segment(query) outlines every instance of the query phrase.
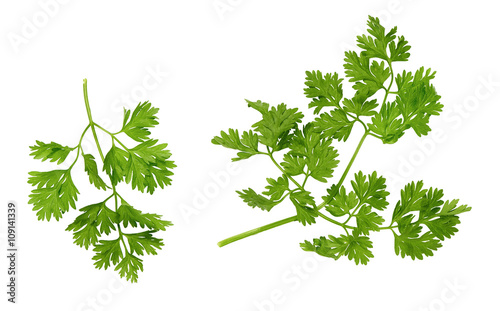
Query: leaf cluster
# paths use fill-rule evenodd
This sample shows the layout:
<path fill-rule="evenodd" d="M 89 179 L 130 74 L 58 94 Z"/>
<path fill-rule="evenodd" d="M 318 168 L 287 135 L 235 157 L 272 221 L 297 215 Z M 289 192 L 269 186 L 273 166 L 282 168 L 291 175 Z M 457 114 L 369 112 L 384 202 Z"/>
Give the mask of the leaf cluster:
<path fill-rule="evenodd" d="M 385 220 L 381 214 L 389 206 L 386 179 L 375 172 L 366 175 L 361 171 L 355 174 L 349 191 L 342 185 L 365 138 L 369 136 L 380 139 L 383 144 L 394 144 L 411 128 L 418 137 L 430 133 L 430 117 L 439 115 L 443 107 L 439 102 L 440 98 L 431 82 L 435 77 L 435 71 L 422 67 L 414 72 L 404 71 L 395 74 L 394 63 L 408 61 L 410 46 L 404 36 L 398 36 L 396 26 L 388 31 L 380 24 L 379 18 L 368 17 L 368 33 L 357 37 L 357 44 L 361 51 L 346 51 L 344 61 L 345 78 L 351 84 L 355 92 L 352 98 L 345 97 L 343 88 L 346 81 L 337 73 L 323 73 L 319 70 L 306 72 L 304 95 L 311 100 L 309 106 L 316 117 L 313 121 L 305 123 L 303 113 L 282 103 L 274 107 L 262 101 L 247 101 L 248 105 L 260 114 L 260 118 L 249 130 L 240 132 L 236 129 L 225 130 L 211 140 L 213 144 L 236 150 L 238 155 L 232 161 L 240 161 L 258 155 L 267 156 L 279 170 L 279 175 L 267 179 L 266 190 L 260 193 L 252 188 L 236 191 L 246 204 L 268 212 L 287 199 L 295 209 L 295 216 L 284 220 L 297 221 L 304 225 L 312 225 L 320 217 L 342 228 L 346 234 L 323 236 L 301 244 L 302 249 L 336 259 L 344 256 L 358 264 L 366 264 L 373 255 L 370 234 L 381 230 L 390 230 L 394 232 L 396 254 L 421 259 L 441 246 L 440 241 L 453 235 L 459 222 L 457 214 L 471 209 L 465 206 L 456 207 L 458 200 L 441 202 L 442 190 L 415 190 L 417 194 L 411 194 L 413 182 L 402 191 L 402 200 L 396 205 L 390 226 L 383 226 Z M 333 176 L 339 164 L 337 144 L 350 138 L 352 130 L 357 123 L 364 128 L 364 133 L 347 167 L 337 183 L 332 183 L 322 201 L 317 201 L 306 187 L 307 182 L 312 179 L 326 184 Z M 222 246 L 253 234 L 283 224 L 278 222 L 246 232 L 220 242 Z M 378 92 L 383 92 L 383 101 L 376 96 Z"/>
<path fill-rule="evenodd" d="M 116 133 L 111 133 L 92 121 L 87 96 L 85 80 L 84 85 L 84 93 L 89 115 L 89 124 L 84 131 L 77 146 L 72 148 L 53 142 L 47 144 L 40 141 L 30 147 L 32 156 L 36 159 L 62 164 L 71 152 L 76 152 L 76 158 L 68 168 L 44 172 L 32 171 L 27 182 L 33 186 L 29 201 L 40 220 L 61 219 L 66 212 L 76 208 L 79 192 L 72 178 L 73 169 L 79 158 L 83 158 L 84 170 L 88 176 L 89 182 L 99 190 L 112 191 L 111 195 L 97 203 L 91 204 L 79 209 L 80 213 L 66 230 L 72 232 L 75 244 L 86 249 L 90 248 L 96 253 L 93 257 L 95 268 L 106 269 L 113 265 L 120 275 L 133 282 L 137 281 L 139 271 L 143 271 L 143 260 L 139 257 L 148 254 L 156 255 L 164 244 L 162 240 L 154 236 L 155 232 L 162 231 L 173 224 L 168 221 L 162 220 L 160 215 L 142 212 L 126 202 L 116 189 L 119 182 L 126 182 L 139 191 L 153 194 L 155 190 L 171 184 L 172 169 L 176 166 L 170 159 L 171 153 L 166 149 L 167 144 L 160 143 L 155 139 L 150 138 L 150 129 L 158 124 L 157 116 L 158 108 L 153 108 L 149 102 L 141 103 L 132 111 L 125 108 L 122 129 Z M 100 172 L 95 157 L 83 150 L 82 140 L 90 128 L 94 133 L 94 138 L 103 163 L 102 172 Z M 110 135 L 111 147 L 104 157 L 95 132 L 96 128 Z M 129 149 L 118 139 L 121 132 L 139 144 Z M 109 183 L 104 180 L 103 175 L 108 175 Z"/>

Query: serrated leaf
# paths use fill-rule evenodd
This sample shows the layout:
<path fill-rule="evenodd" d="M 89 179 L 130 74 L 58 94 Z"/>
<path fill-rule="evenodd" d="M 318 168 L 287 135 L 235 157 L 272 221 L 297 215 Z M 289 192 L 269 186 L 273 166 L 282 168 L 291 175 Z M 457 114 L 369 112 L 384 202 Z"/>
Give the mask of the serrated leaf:
<path fill-rule="evenodd" d="M 241 138 L 237 130 L 229 129 L 227 134 L 222 130 L 220 136 L 216 136 L 212 139 L 212 143 L 216 145 L 220 145 L 227 148 L 239 150 L 237 157 L 233 158 L 232 161 L 237 161 L 250 158 L 252 156 L 260 153 L 258 149 L 258 143 L 259 139 L 257 134 L 253 133 L 253 130 L 248 131 L 244 131 Z"/>
<path fill-rule="evenodd" d="M 383 224 L 384 220 L 383 217 L 379 216 L 376 212 L 372 212 L 372 208 L 367 205 L 363 205 L 359 210 L 357 214 L 355 215 L 357 224 L 357 228 L 360 234 L 365 235 L 369 235 L 369 231 L 380 231 L 379 227 Z"/>
<path fill-rule="evenodd" d="M 332 74 L 328 73 L 324 75 L 319 71 L 306 71 L 306 80 L 305 84 L 308 88 L 304 88 L 304 93 L 307 98 L 311 98 L 314 100 L 309 104 L 309 108 L 314 108 L 314 114 L 318 114 L 322 108 L 329 106 L 340 108 L 339 103 L 343 96 L 342 83 L 343 79 L 339 78 L 337 73 Z"/>
<path fill-rule="evenodd" d="M 384 67 L 383 63 L 374 62 L 370 64 L 370 59 L 364 54 L 359 55 L 353 51 L 345 51 L 344 67 L 346 76 L 350 78 L 349 82 L 355 82 L 353 88 L 358 92 L 365 95 L 367 98 L 372 96 L 379 90 L 384 88 L 383 84 L 390 75 L 390 69 Z"/>
<path fill-rule="evenodd" d="M 288 178 L 284 175 L 277 179 L 267 178 L 268 184 L 265 188 L 267 189 L 267 190 L 263 192 L 263 194 L 269 196 L 271 200 L 280 200 L 286 191 L 287 192 L 289 189 L 289 183 Z"/>
<path fill-rule="evenodd" d="M 352 190 L 348 195 L 344 186 L 342 186 L 335 196 L 332 196 L 329 202 L 326 206 L 326 210 L 334 216 L 336 217 L 340 217 L 347 214 L 359 204 L 359 200 L 354 192 Z M 327 199 L 325 196 L 324 200 L 326 201 Z"/>
<path fill-rule="evenodd" d="M 355 179 L 351 183 L 354 191 L 359 199 L 361 204 L 367 204 L 372 207 L 379 210 L 383 210 L 387 207 L 388 203 L 386 198 L 390 193 L 386 191 L 385 178 L 381 176 L 379 177 L 376 172 L 374 172 L 368 176 L 368 180 L 361 171 L 355 174 Z"/>
<path fill-rule="evenodd" d="M 305 174 L 305 168 L 306 162 L 303 156 L 292 155 L 291 153 L 288 153 L 283 156 L 283 161 L 281 164 L 286 174 L 291 175 L 289 176 L 294 176 L 302 174 Z"/>
<path fill-rule="evenodd" d="M 124 256 L 123 252 L 121 248 L 121 239 L 119 238 L 114 240 L 100 240 L 95 246 L 93 250 L 95 254 L 92 259 L 95 261 L 94 264 L 98 270 L 102 268 L 107 269 L 111 264 L 115 265 L 118 264 L 123 257 Z"/>
<path fill-rule="evenodd" d="M 90 154 L 83 154 L 84 162 L 84 169 L 87 174 L 88 174 L 90 183 L 92 184 L 98 189 L 106 190 L 106 189 L 110 188 L 102 179 L 99 175 L 98 173 L 97 164 L 96 164 L 94 156 Z"/>
<path fill-rule="evenodd" d="M 315 223 L 315 219 L 318 215 L 317 211 L 311 207 L 315 206 L 314 198 L 311 195 L 309 191 L 298 190 L 290 194 L 290 198 L 292 202 L 296 208 L 297 214 L 297 219 L 300 223 L 304 225 L 311 224 Z"/>
<path fill-rule="evenodd" d="M 128 161 L 130 156 L 128 152 L 114 145 L 112 146 L 106 155 L 103 164 L 103 169 L 110 178 L 112 184 L 116 186 L 119 182 L 123 181 L 127 173 Z"/>
<path fill-rule="evenodd" d="M 397 42 L 393 41 L 389 43 L 390 56 L 390 60 L 394 62 L 397 61 L 407 61 L 411 54 L 407 51 L 409 51 L 411 47 L 405 39 L 404 36 L 399 36 Z"/>
<path fill-rule="evenodd" d="M 413 182 L 405 186 L 401 193 L 401 199 L 396 205 L 393 215 L 392 223 L 397 223 L 399 234 L 394 231 L 395 239 L 395 248 L 396 254 L 401 254 L 402 257 L 409 256 L 413 259 L 423 259 L 423 256 L 432 256 L 434 251 L 443 245 L 439 242 L 446 238 L 450 238 L 459 230 L 455 227 L 460 223 L 459 217 L 454 214 L 453 210 L 457 206 L 458 200 L 442 202 L 443 191 L 439 189 L 423 189 L 423 181 Z M 460 208 L 462 213 L 471 209 L 466 206 Z M 422 234 L 423 224 L 430 230 Z"/>
<path fill-rule="evenodd" d="M 130 251 L 132 254 L 135 253 L 142 256 L 144 252 L 150 255 L 158 255 L 156 250 L 160 250 L 164 244 L 161 239 L 155 237 L 151 234 L 155 231 L 147 231 L 143 232 L 129 234 L 124 234 L 127 238 L 128 243 L 130 247 Z"/>
<path fill-rule="evenodd" d="M 146 228 L 156 231 L 160 230 L 164 232 L 165 228 L 173 225 L 170 221 L 162 220 L 160 215 L 148 213 L 143 213 L 131 206 L 126 202 L 122 201 L 120 206 L 117 211 L 119 219 L 119 222 L 123 223 L 124 227 L 128 227 L 129 225 L 135 228 L 139 226 L 142 228 L 148 227 Z"/>
<path fill-rule="evenodd" d="M 297 124 L 301 122 L 303 115 L 297 108 L 287 108 L 285 104 L 279 104 L 278 106 L 269 108 L 269 105 L 260 101 L 252 102 L 247 100 L 248 106 L 254 108 L 262 114 L 262 120 L 259 121 L 252 125 L 256 132 L 260 133 L 259 140 L 262 144 L 271 148 L 275 151 L 282 150 L 277 148 L 284 139 L 288 137 L 288 132 L 297 126 Z M 286 145 L 281 144 L 281 148 L 285 147 Z"/>
<path fill-rule="evenodd" d="M 322 113 L 314 122 L 316 130 L 320 131 L 323 135 L 327 137 L 331 137 L 340 141 L 346 141 L 350 134 L 353 126 L 355 122 L 354 120 L 349 120 L 345 111 L 339 109 L 335 109 L 327 113 Z"/>
<path fill-rule="evenodd" d="M 315 131 L 313 123 L 309 123 L 304 127 L 302 131 L 296 130 L 295 135 L 291 141 L 289 146 L 290 150 L 289 155 L 303 158 L 306 165 L 308 174 L 315 179 L 321 182 L 326 182 L 328 178 L 332 177 L 334 168 L 336 168 L 339 162 L 337 159 L 338 153 L 332 145 L 332 139 L 321 137 L 321 133 Z"/>
<path fill-rule="evenodd" d="M 236 191 L 243 200 L 246 203 L 251 207 L 257 207 L 263 210 L 264 211 L 270 211 L 277 203 L 273 200 L 271 200 L 261 195 L 256 193 L 253 189 L 249 188 L 241 191 Z"/>
<path fill-rule="evenodd" d="M 118 223 L 118 214 L 110 209 L 105 205 L 106 201 L 105 201 L 89 205 L 80 209 L 82 213 L 65 229 L 68 231 L 74 231 L 73 235 L 75 240 L 75 244 L 76 244 L 87 249 L 91 245 L 95 245 L 98 239 L 103 233 L 107 235 L 116 230 L 115 224 Z"/>
<path fill-rule="evenodd" d="M 382 104 L 380 111 L 373 116 L 371 120 L 372 123 L 368 124 L 368 127 L 373 133 L 381 136 L 381 139 L 384 144 L 392 144 L 396 142 L 403 136 L 405 128 L 402 121 L 400 113 L 396 106 L 395 102 L 390 103 L 386 103 Z"/>
<path fill-rule="evenodd" d="M 435 238 L 429 231 L 420 236 L 412 237 L 401 235 L 394 234 L 395 238 L 395 249 L 396 255 L 401 255 L 402 259 L 406 256 L 410 256 L 413 260 L 418 259 L 422 260 L 424 255 L 428 257 L 433 255 L 433 252 L 442 246 L 438 239 Z"/>
<path fill-rule="evenodd" d="M 51 162 L 57 162 L 57 164 L 61 164 L 66 159 L 69 154 L 73 149 L 67 146 L 64 146 L 57 143 L 53 142 L 47 144 L 37 140 L 35 145 L 30 146 L 31 151 L 30 156 L 32 156 L 36 159 L 41 159 L 42 162 L 48 160 Z"/>
<path fill-rule="evenodd" d="M 142 192 L 146 191 L 152 194 L 158 186 L 163 189 L 166 186 L 171 184 L 171 179 L 169 176 L 173 175 L 172 170 L 175 166 L 174 162 L 169 160 L 171 153 L 166 148 L 168 144 L 157 144 L 158 140 L 149 140 L 144 142 L 129 150 L 129 158 L 125 180 L 126 182 L 131 184 L 133 189 L 137 189 Z"/>
<path fill-rule="evenodd" d="M 306 251 L 313 251 L 319 254 L 319 255 L 336 259 L 342 256 L 347 256 L 349 260 L 353 260 L 357 264 L 367 265 L 369 258 L 373 258 L 373 254 L 370 249 L 373 247 L 372 243 L 367 236 L 360 236 L 356 231 L 352 235 L 342 235 L 339 237 L 329 236 L 328 239 L 324 237 L 320 237 L 319 239 L 314 239 L 313 243 L 306 241 L 300 246 Z"/>
<path fill-rule="evenodd" d="M 360 116 L 372 116 L 376 114 L 374 110 L 378 105 L 376 99 L 369 101 L 366 100 L 366 96 L 362 94 L 357 94 L 351 99 L 344 99 L 343 104 L 343 109 L 345 112 L 354 114 L 359 117 Z"/>
<path fill-rule="evenodd" d="M 121 130 L 124 133 L 134 140 L 140 142 L 142 142 L 149 139 L 150 132 L 149 129 L 159 124 L 156 115 L 160 109 L 152 107 L 151 103 L 147 101 L 143 103 L 139 103 L 131 114 L 131 110 L 124 109 L 124 115 L 123 126 Z"/>
<path fill-rule="evenodd" d="M 380 19 L 369 16 L 368 25 L 368 33 L 372 36 L 362 35 L 357 37 L 358 46 L 365 51 L 361 52 L 369 58 L 374 58 L 372 57 L 380 58 L 385 60 L 389 60 L 387 53 L 387 48 L 389 43 L 395 40 L 396 36 L 397 27 L 392 28 L 386 35 L 385 29 L 380 23 Z"/>
<path fill-rule="evenodd" d="M 138 272 L 143 270 L 143 260 L 131 254 L 127 253 L 123 259 L 116 266 L 114 271 L 119 271 L 119 275 L 122 277 L 127 277 L 125 278 L 133 283 L 137 282 L 138 276 Z"/>
<path fill-rule="evenodd" d="M 75 209 L 76 207 L 75 203 L 77 199 L 78 191 L 72 180 L 70 170 L 52 170 L 54 171 L 42 172 L 33 171 L 29 173 L 30 176 L 27 182 L 36 188 L 31 191 L 29 203 L 27 204 L 33 204 L 33 210 L 37 212 L 38 220 L 45 220 L 50 221 L 51 217 L 53 217 L 58 221 L 62 216 L 71 207 Z"/>

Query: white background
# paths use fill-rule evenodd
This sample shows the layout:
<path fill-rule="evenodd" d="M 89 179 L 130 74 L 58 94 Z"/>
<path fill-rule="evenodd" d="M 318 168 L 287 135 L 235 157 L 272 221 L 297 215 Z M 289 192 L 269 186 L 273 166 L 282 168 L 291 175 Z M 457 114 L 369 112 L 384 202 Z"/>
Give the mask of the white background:
<path fill-rule="evenodd" d="M 50 0 L 33 1 L 3 1 L 0 5 L 0 80 L 2 152 L 1 157 L 1 205 L 13 200 L 19 204 L 19 272 L 18 305 L 6 304 L 5 286 L 1 291 L 2 310 L 118 310 L 424 310 L 498 310 L 499 274 L 498 258 L 499 175 L 498 128 L 500 81 L 498 50 L 499 13 L 494 1 L 256 1 L 67 1 L 50 7 L 51 17 L 41 7 Z M 341 230 L 321 220 L 313 227 L 290 224 L 219 249 L 216 242 L 234 234 L 293 215 L 294 207 L 285 202 L 270 213 L 250 209 L 234 192 L 250 186 L 262 191 L 267 177 L 277 177 L 280 173 L 263 158 L 255 158 L 227 167 L 234 152 L 211 144 L 211 137 L 228 128 L 248 129 L 257 119 L 259 114 L 246 107 L 245 98 L 301 108 L 309 121 L 313 117 L 302 89 L 306 70 L 338 71 L 343 76 L 343 50 L 355 45 L 355 36 L 364 32 L 368 14 L 379 16 L 388 28 L 396 25 L 412 46 L 410 62 L 397 64 L 395 71 L 414 70 L 422 65 L 438 71 L 435 85 L 446 108 L 441 116 L 432 118 L 431 127 L 440 135 L 420 138 L 409 131 L 396 145 L 387 145 L 368 137 L 350 173 L 378 171 L 392 180 L 388 184 L 392 208 L 399 198 L 399 189 L 411 180 L 424 180 L 426 186 L 443 188 L 447 199 L 458 198 L 474 209 L 461 217 L 460 232 L 432 257 L 418 262 L 395 256 L 391 232 L 372 233 L 374 257 L 367 266 L 358 266 L 344 258 L 338 261 L 324 259 L 300 249 L 298 243 L 325 234 L 341 234 Z M 30 170 L 49 170 L 55 166 L 30 159 L 28 147 L 38 139 L 74 146 L 87 122 L 82 94 L 82 79 L 87 77 L 94 120 L 113 130 L 120 126 L 123 106 L 133 107 L 138 101 L 150 100 L 159 110 L 160 123 L 152 135 L 168 143 L 177 165 L 173 185 L 150 196 L 121 185 L 119 189 L 139 209 L 159 213 L 176 224 L 160 235 L 167 244 L 158 256 L 145 257 L 145 268 L 137 284 L 119 283 L 116 272 L 94 270 L 91 259 L 92 253 L 73 245 L 71 233 L 63 231 L 78 213 L 71 210 L 60 222 L 39 222 L 27 204 L 30 188 L 26 181 Z M 80 193 L 78 207 L 98 201 L 105 195 L 89 186 L 80 163 L 73 174 Z M 358 127 L 347 143 L 337 143 L 342 161 L 332 182 L 338 180 L 361 134 Z M 5 250 L 6 212 L 0 212 L 1 248 Z M 0 283 L 5 284 L 7 262 L 3 254 L 0 261 Z M 314 191 L 320 196 L 327 185 L 316 183 Z M 232 10 L 218 11 L 213 4 L 229 5 Z M 486 80 L 496 81 L 496 85 L 485 87 Z"/>

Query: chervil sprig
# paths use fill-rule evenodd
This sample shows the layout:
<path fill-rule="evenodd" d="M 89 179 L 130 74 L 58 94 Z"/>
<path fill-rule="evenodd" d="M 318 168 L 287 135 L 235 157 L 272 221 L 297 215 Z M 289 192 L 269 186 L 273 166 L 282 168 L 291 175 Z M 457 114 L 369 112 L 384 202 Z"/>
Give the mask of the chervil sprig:
<path fill-rule="evenodd" d="M 354 174 L 349 190 L 344 184 L 366 138 L 370 135 L 385 144 L 395 144 L 410 128 L 419 136 L 428 135 L 430 117 L 439 115 L 443 106 L 431 81 L 436 73 L 423 67 L 413 72 L 394 73 L 393 64 L 408 60 L 410 47 L 404 37 L 396 35 L 396 26 L 387 32 L 378 18 L 368 17 L 368 34 L 356 37 L 361 52 L 349 51 L 345 53 L 344 75 L 355 91 L 354 96 L 350 98 L 344 97 L 343 80 L 338 73 L 307 72 L 304 93 L 311 101 L 309 106 L 317 116 L 314 121 L 302 125 L 304 115 L 295 108 L 288 108 L 284 103 L 274 107 L 260 101 L 248 101 L 248 106 L 258 111 L 262 118 L 240 136 L 238 130 L 230 129 L 213 138 L 212 143 L 237 150 L 239 155 L 232 161 L 238 161 L 258 155 L 267 156 L 277 168 L 280 175 L 268 179 L 266 190 L 261 194 L 251 188 L 236 192 L 251 207 L 257 207 L 264 211 L 270 211 L 288 199 L 295 210 L 294 215 L 267 225 L 234 236 L 217 243 L 221 247 L 252 235 L 289 223 L 297 221 L 304 225 L 314 224 L 319 217 L 342 228 L 343 234 L 324 236 L 300 244 L 303 250 L 315 252 L 320 255 L 337 259 L 344 256 L 358 264 L 366 264 L 373 256 L 370 235 L 372 231 L 391 230 L 394 236 L 396 254 L 417 259 L 432 255 L 441 245 L 442 241 L 454 235 L 459 230 L 455 227 L 460 223 L 458 214 L 471 210 L 467 205 L 458 205 L 458 200 L 443 201 L 443 191 L 434 188 L 424 189 L 422 181 L 408 183 L 401 191 L 401 198 L 395 207 L 390 225 L 384 226 L 385 219 L 379 214 L 388 208 L 386 179 L 375 172 L 368 174 L 361 172 Z M 357 123 L 363 127 L 363 133 L 351 158 L 339 180 L 328 188 L 321 201 L 317 201 L 306 188 L 308 180 L 313 179 L 325 183 L 332 178 L 339 163 L 335 141 L 345 141 L 349 139 L 353 128 Z M 381 102 L 374 96 L 383 91 Z"/>
<path fill-rule="evenodd" d="M 140 103 L 133 111 L 124 108 L 123 126 L 119 132 L 112 133 L 93 121 L 87 94 L 87 82 L 85 78 L 83 86 L 86 111 L 89 122 L 75 147 L 63 146 L 54 142 L 48 144 L 38 141 L 31 148 L 31 154 L 35 159 L 48 160 L 59 164 L 63 163 L 70 153 L 76 151 L 75 159 L 68 168 L 44 172 L 31 172 L 28 181 L 33 187 L 29 202 L 37 213 L 38 219 L 50 221 L 52 217 L 58 221 L 71 208 L 76 209 L 76 203 L 79 193 L 71 177 L 74 166 L 81 157 L 84 162 L 84 171 L 88 174 L 89 182 L 99 190 L 111 191 L 110 195 L 103 197 L 96 203 L 80 208 L 80 213 L 66 230 L 73 233 L 74 243 L 86 249 L 92 248 L 95 253 L 93 257 L 95 268 L 106 269 L 113 265 L 121 277 L 125 277 L 132 282 L 137 282 L 138 272 L 143 270 L 143 260 L 138 257 L 147 254 L 156 255 L 158 250 L 164 246 L 163 240 L 154 236 L 157 231 L 163 231 L 173 223 L 161 219 L 160 215 L 142 212 L 125 201 L 116 188 L 119 183 L 124 181 L 140 191 L 152 194 L 158 187 L 163 188 L 171 183 L 172 169 L 176 166 L 170 159 L 171 153 L 166 149 L 167 145 L 151 138 L 150 128 L 158 124 L 157 113 L 159 109 L 152 107 L 149 102 Z M 83 149 L 82 142 L 90 128 L 105 172 L 109 178 L 109 182 L 104 181 L 101 176 L 94 156 Z M 100 130 L 109 135 L 111 142 L 111 149 L 104 156 L 96 131 Z M 130 149 L 118 138 L 121 133 L 140 143 Z"/>

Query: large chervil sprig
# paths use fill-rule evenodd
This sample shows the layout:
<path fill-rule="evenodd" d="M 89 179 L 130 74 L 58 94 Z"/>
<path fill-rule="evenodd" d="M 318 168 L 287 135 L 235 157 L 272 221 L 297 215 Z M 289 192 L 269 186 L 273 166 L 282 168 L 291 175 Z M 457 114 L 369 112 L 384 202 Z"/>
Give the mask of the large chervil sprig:
<path fill-rule="evenodd" d="M 429 120 L 432 115 L 439 115 L 443 106 L 439 102 L 440 97 L 431 82 L 436 73 L 423 67 L 413 73 L 405 71 L 396 75 L 393 69 L 394 62 L 408 61 L 410 47 L 403 36 L 396 37 L 396 26 L 386 33 L 378 18 L 368 17 L 368 35 L 357 36 L 357 43 L 362 52 L 349 51 L 345 53 L 345 75 L 353 85 L 356 94 L 350 99 L 343 96 L 343 81 L 338 74 L 323 74 L 319 71 L 306 72 L 305 95 L 312 100 L 309 106 L 317 116 L 314 121 L 302 125 L 303 114 L 296 109 L 287 108 L 284 103 L 274 107 L 260 101 L 248 101 L 248 106 L 260 112 L 262 119 L 253 125 L 253 129 L 240 134 L 237 130 L 231 129 L 214 138 L 212 143 L 240 151 L 232 161 L 243 160 L 255 155 L 265 155 L 274 163 L 282 174 L 276 178 L 269 178 L 265 191 L 261 194 L 250 188 L 237 192 L 249 206 L 269 211 L 288 198 L 295 209 L 295 215 L 285 219 L 239 234 L 219 242 L 221 247 L 230 243 L 285 224 L 297 221 L 305 225 L 315 224 L 318 217 L 343 228 L 343 234 L 324 236 L 300 244 L 302 249 L 335 259 L 346 256 L 357 264 L 365 264 L 373 257 L 370 236 L 371 231 L 390 230 L 394 233 L 396 254 L 421 259 L 425 256 L 430 256 L 441 246 L 441 242 L 455 234 L 459 230 L 455 227 L 460 223 L 458 214 L 469 211 L 470 207 L 458 204 L 458 200 L 442 201 L 444 191 L 432 188 L 424 189 L 422 181 L 410 183 L 401 190 L 401 198 L 395 206 L 391 222 L 384 226 L 384 218 L 378 214 L 388 207 L 385 179 L 376 172 L 369 174 L 361 172 L 354 174 L 350 191 L 344 186 L 344 182 L 363 143 L 368 136 L 379 139 L 385 144 L 395 144 L 410 128 L 419 136 L 426 135 L 430 132 Z M 355 124 L 360 124 L 364 132 L 345 170 L 338 181 L 329 187 L 319 204 L 306 188 L 307 181 L 312 178 L 325 183 L 331 178 L 338 164 L 338 153 L 333 145 L 335 141 L 347 141 Z M 383 99 L 381 103 L 373 96 L 383 91 Z M 277 159 L 278 153 L 283 154 L 281 161 Z M 327 107 L 331 111 L 323 112 Z"/>
<path fill-rule="evenodd" d="M 138 257 L 147 254 L 156 255 L 158 250 L 164 245 L 162 239 L 154 237 L 154 233 L 172 225 L 169 221 L 162 220 L 160 215 L 142 212 L 131 205 L 117 192 L 116 186 L 123 181 L 142 192 L 147 191 L 152 195 L 157 187 L 161 188 L 171 184 L 172 169 L 176 166 L 169 160 L 171 153 L 166 149 L 167 145 L 150 138 L 150 129 L 158 124 L 156 115 L 159 110 L 147 102 L 141 103 L 132 111 L 125 109 L 122 129 L 113 134 L 93 121 L 88 100 L 87 81 L 83 80 L 84 98 L 89 122 L 75 147 L 64 146 L 54 142 L 48 144 L 38 141 L 31 148 L 31 154 L 35 159 L 48 160 L 62 164 L 70 153 L 76 151 L 76 156 L 69 168 L 43 172 L 30 172 L 29 182 L 34 188 L 31 193 L 29 203 L 33 205 L 39 220 L 61 219 L 64 213 L 68 212 L 70 207 L 76 210 L 76 203 L 79 192 L 73 182 L 71 174 L 74 166 L 81 157 L 84 162 L 84 169 L 90 181 L 98 190 L 113 191 L 109 196 L 104 197 L 98 202 L 79 209 L 81 213 L 66 229 L 73 232 L 74 243 L 87 249 L 92 246 L 95 253 L 93 257 L 95 267 L 107 269 L 113 264 L 120 275 L 133 282 L 137 281 L 139 271 L 143 270 L 143 260 Z M 109 178 L 109 184 L 101 178 L 94 156 L 83 149 L 82 141 L 90 128 L 100 157 L 103 163 L 103 170 Z M 111 140 L 111 148 L 104 157 L 96 132 L 96 128 L 108 134 Z M 119 138 L 123 133 L 140 144 L 129 149 Z"/>

